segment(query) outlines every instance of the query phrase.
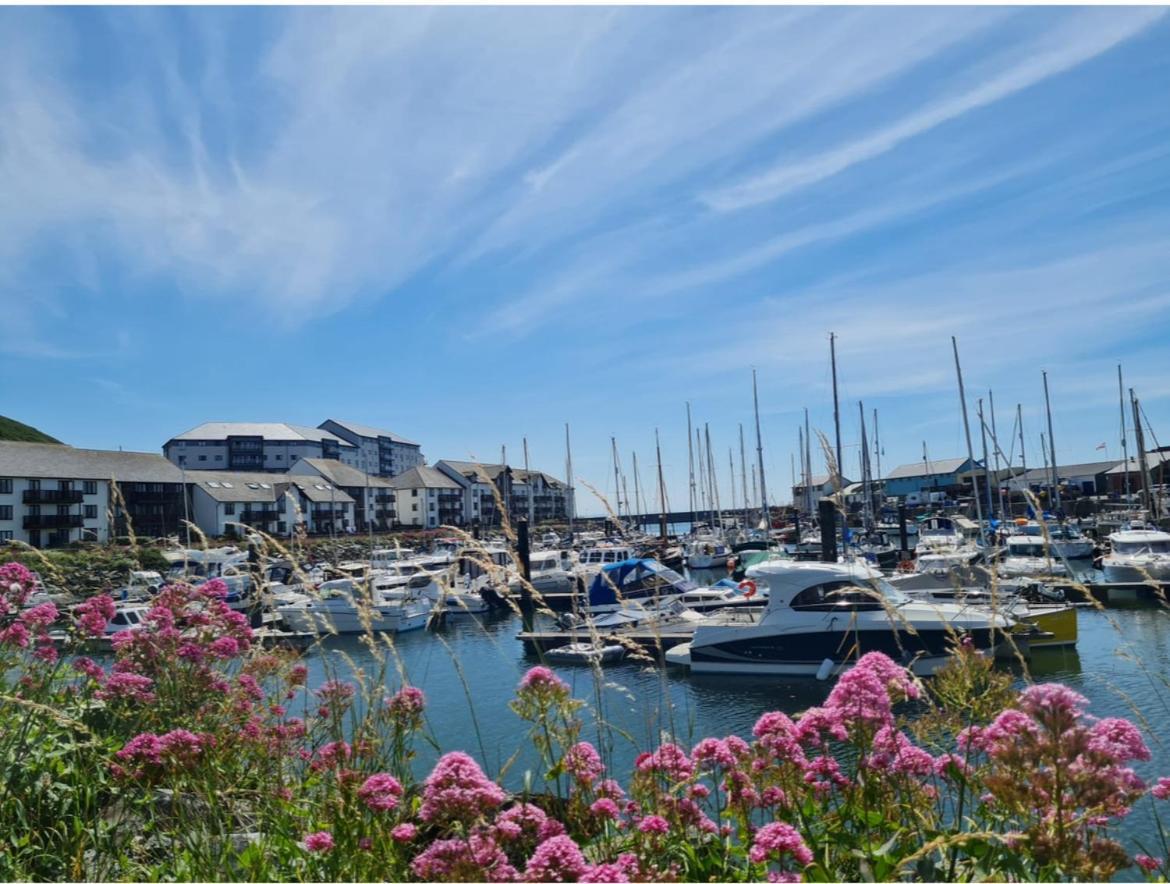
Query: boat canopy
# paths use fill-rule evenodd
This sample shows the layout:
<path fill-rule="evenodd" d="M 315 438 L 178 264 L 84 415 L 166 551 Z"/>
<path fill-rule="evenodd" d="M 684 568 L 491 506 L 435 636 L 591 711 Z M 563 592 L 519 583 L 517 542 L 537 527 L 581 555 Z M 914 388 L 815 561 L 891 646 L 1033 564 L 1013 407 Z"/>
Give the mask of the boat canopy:
<path fill-rule="evenodd" d="M 631 558 L 620 562 L 605 565 L 594 577 L 589 589 L 589 606 L 595 607 L 619 604 L 619 595 L 623 599 L 638 599 L 656 595 L 668 595 L 682 593 L 697 588 L 696 584 L 654 559 L 648 558 Z"/>

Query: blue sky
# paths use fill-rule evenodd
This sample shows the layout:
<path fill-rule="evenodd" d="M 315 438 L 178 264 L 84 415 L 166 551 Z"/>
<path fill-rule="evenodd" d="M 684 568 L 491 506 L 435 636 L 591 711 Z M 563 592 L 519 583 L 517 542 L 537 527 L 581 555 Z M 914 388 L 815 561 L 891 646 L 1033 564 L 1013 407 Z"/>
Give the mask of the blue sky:
<path fill-rule="evenodd" d="M 1005 449 L 1015 403 L 1022 402 L 1029 463 L 1037 462 L 1043 416 L 1042 369 L 1049 371 L 1059 461 L 1085 461 L 1118 454 L 1117 362 L 1122 363 L 1164 445 L 1170 438 L 1170 17 L 1157 8 L 660 8 L 1 9 L 0 28 L 0 410 L 77 445 L 150 450 L 204 420 L 282 420 L 313 425 L 334 416 L 386 427 L 422 442 L 425 456 L 497 460 L 502 443 L 516 463 L 526 434 L 534 466 L 564 474 L 564 422 L 572 424 L 575 474 L 612 494 L 608 439 L 616 434 L 627 468 L 636 449 L 646 484 L 652 481 L 654 430 L 660 428 L 671 504 L 686 505 L 685 401 L 711 428 L 723 500 L 729 498 L 727 454 L 743 421 L 751 444 L 751 367 L 757 367 L 771 496 L 785 500 L 802 408 L 831 433 L 828 332 L 837 332 L 846 466 L 857 464 L 857 399 L 879 409 L 885 466 L 964 452 L 949 336 L 958 336 L 970 402 L 993 388 Z"/>

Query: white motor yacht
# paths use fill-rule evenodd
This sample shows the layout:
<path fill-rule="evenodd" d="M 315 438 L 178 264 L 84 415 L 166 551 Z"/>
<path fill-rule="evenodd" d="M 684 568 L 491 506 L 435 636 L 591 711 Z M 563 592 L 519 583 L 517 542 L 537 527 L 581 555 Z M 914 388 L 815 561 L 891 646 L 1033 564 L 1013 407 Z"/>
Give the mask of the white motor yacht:
<path fill-rule="evenodd" d="M 429 600 L 415 597 L 388 598 L 376 589 L 349 578 L 325 581 L 319 586 L 316 594 L 305 594 L 278 604 L 276 611 L 290 628 L 297 631 L 348 633 L 361 633 L 368 631 L 400 632 L 424 627 L 434 606 Z"/>
<path fill-rule="evenodd" d="M 1053 547 L 1045 543 L 1043 536 L 1023 534 L 1015 534 L 1007 537 L 1004 547 L 1004 554 L 997 564 L 998 573 L 1005 577 L 1026 577 L 1069 576 L 1069 569 Z"/>
<path fill-rule="evenodd" d="M 1140 522 L 1126 529 L 1109 535 L 1111 550 L 1102 560 L 1105 583 L 1170 582 L 1170 533 L 1150 528 Z"/>
<path fill-rule="evenodd" d="M 692 672 L 762 674 L 794 676 L 840 674 L 858 655 L 877 650 L 912 667 L 918 674 L 930 674 L 946 662 L 952 642 L 961 635 L 969 635 L 977 648 L 987 653 L 997 644 L 996 632 L 1013 628 L 1010 618 L 972 607 L 914 601 L 891 586 L 877 570 L 864 563 L 819 563 L 772 560 L 748 568 L 747 578 L 768 587 L 768 602 L 762 613 L 751 615 L 749 622 L 697 626 L 690 642 L 667 651 L 667 661 L 689 665 Z"/>

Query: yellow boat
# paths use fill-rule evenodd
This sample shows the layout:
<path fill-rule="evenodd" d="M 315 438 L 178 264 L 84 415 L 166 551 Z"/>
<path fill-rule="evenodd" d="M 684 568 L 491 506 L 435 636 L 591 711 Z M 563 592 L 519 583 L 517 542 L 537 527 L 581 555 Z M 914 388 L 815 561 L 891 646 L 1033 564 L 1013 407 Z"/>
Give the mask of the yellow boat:
<path fill-rule="evenodd" d="M 1044 635 L 1031 638 L 1028 645 L 1032 648 L 1059 647 L 1074 647 L 1078 637 L 1077 612 L 1075 606 L 1054 604 L 1048 605 L 1030 604 L 1011 610 L 1011 616 L 1022 622 L 1035 625 Z"/>

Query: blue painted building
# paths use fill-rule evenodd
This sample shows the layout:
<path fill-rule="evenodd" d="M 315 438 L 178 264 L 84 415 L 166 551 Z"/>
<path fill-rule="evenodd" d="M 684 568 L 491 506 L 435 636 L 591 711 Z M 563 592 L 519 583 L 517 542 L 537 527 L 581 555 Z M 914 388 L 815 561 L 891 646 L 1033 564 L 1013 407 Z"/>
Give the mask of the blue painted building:
<path fill-rule="evenodd" d="M 972 470 L 983 476 L 983 464 L 968 458 L 952 458 L 943 460 L 930 461 L 924 460 L 915 463 L 898 466 L 884 477 L 885 494 L 889 497 L 905 498 L 908 494 L 936 492 L 945 492 L 954 496 L 965 488 L 969 490 Z"/>

